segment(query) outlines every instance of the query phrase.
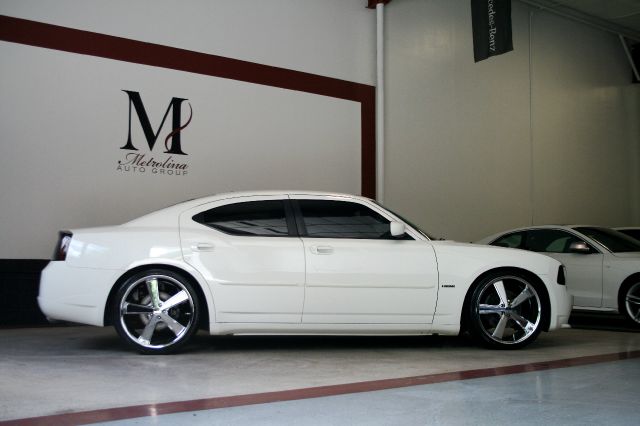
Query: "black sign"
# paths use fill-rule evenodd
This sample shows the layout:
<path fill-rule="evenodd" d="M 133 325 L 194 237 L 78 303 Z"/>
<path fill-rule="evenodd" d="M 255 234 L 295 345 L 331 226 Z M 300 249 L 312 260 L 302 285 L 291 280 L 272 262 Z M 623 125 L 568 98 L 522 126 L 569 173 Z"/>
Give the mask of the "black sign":
<path fill-rule="evenodd" d="M 471 0 L 472 22 L 474 53 L 474 58 L 476 62 L 513 50 L 511 15 L 511 0 Z"/>

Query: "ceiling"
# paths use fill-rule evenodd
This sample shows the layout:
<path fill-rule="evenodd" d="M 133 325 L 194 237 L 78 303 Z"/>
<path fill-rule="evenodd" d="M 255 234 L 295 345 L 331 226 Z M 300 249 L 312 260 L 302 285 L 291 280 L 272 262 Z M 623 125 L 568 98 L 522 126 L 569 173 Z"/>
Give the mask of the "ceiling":
<path fill-rule="evenodd" d="M 519 0 L 532 6 L 574 19 L 608 31 L 620 34 L 633 41 L 640 42 L 640 0 Z"/>

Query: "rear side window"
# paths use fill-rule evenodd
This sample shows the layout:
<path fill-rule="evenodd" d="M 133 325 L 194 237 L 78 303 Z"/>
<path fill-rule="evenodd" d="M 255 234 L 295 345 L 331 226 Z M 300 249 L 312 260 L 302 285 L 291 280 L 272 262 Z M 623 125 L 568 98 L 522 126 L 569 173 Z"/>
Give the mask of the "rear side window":
<path fill-rule="evenodd" d="M 235 203 L 218 207 L 199 213 L 192 217 L 194 221 L 231 235 L 252 236 L 289 236 L 289 230 L 287 224 L 284 200 L 266 200 Z"/>
<path fill-rule="evenodd" d="M 390 221 L 364 205 L 350 202 L 327 200 L 299 200 L 298 204 L 302 214 L 307 236 L 317 238 L 339 238 L 362 239 L 392 239 L 390 232 Z"/>

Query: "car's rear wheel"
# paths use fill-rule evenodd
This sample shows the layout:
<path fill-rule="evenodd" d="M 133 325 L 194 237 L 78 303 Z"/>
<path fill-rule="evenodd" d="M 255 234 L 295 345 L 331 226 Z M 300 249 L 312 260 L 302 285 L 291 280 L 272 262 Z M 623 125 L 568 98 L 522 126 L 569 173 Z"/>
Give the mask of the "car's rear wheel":
<path fill-rule="evenodd" d="M 476 287 L 472 296 L 468 314 L 472 335 L 482 344 L 488 347 L 502 349 L 516 349 L 527 345 L 536 339 L 542 328 L 542 320 L 546 308 L 537 285 L 528 278 L 518 273 L 494 273 L 483 278 Z"/>
<path fill-rule="evenodd" d="M 135 274 L 122 283 L 116 294 L 112 311 L 112 320 L 119 335 L 125 342 L 142 353 L 151 354 L 164 354 L 176 351 L 187 343 L 197 330 L 200 310 L 198 296 L 189 281 L 179 274 L 165 270 L 150 270 Z"/>
<path fill-rule="evenodd" d="M 623 304 L 624 312 L 629 322 L 636 327 L 640 327 L 640 281 L 637 281 L 629 286 L 624 293 L 623 300 Z"/>

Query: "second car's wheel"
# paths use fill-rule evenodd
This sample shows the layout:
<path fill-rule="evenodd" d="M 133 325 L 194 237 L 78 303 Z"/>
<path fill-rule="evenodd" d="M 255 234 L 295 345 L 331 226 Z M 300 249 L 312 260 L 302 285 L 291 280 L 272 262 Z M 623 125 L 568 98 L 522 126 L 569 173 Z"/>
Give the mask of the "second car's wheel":
<path fill-rule="evenodd" d="M 472 334 L 479 342 L 488 347 L 502 349 L 515 349 L 520 348 L 534 341 L 541 331 L 545 306 L 537 286 L 529 279 L 518 273 L 496 273 L 485 277 L 479 282 L 474 291 L 469 306 L 468 317 Z"/>
<path fill-rule="evenodd" d="M 628 287 L 624 293 L 623 298 L 623 305 L 624 313 L 631 324 L 637 327 L 640 327 L 640 280 Z"/>
<path fill-rule="evenodd" d="M 200 310 L 198 297 L 189 281 L 179 274 L 165 270 L 150 270 L 133 275 L 123 282 L 117 291 L 112 308 L 112 320 L 119 335 L 125 342 L 142 353 L 151 354 L 164 354 L 176 351 L 187 343 L 197 330 Z"/>

